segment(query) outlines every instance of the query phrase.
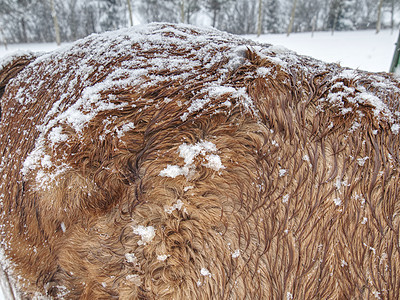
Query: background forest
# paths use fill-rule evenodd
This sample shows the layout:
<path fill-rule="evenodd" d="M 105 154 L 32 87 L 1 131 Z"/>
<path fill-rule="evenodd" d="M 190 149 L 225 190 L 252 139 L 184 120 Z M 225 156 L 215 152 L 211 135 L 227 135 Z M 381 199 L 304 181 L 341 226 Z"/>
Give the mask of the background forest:
<path fill-rule="evenodd" d="M 153 22 L 181 22 L 199 25 L 209 25 L 222 30 L 237 34 L 299 32 L 319 30 L 319 31 L 352 30 L 375 28 L 379 31 L 381 26 L 394 28 L 398 26 L 397 21 L 400 9 L 400 0 L 242 0 L 0 0 L 0 42 L 17 43 L 61 41 L 69 42 L 93 33 L 125 27 L 135 24 Z"/>

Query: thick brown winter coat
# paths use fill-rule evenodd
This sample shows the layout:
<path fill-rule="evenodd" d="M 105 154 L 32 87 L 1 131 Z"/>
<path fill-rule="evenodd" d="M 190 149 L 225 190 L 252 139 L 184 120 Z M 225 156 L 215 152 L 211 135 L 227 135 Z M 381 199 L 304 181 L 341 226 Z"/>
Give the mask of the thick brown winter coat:
<path fill-rule="evenodd" d="M 44 294 L 62 299 L 399 299 L 400 295 L 400 156 L 399 81 L 387 74 L 374 74 L 343 68 L 298 55 L 282 48 L 258 44 L 216 31 L 180 25 L 154 24 L 143 27 L 91 36 L 63 49 L 35 58 L 31 55 L 15 57 L 0 65 L 1 122 L 0 126 L 1 234 L 7 272 L 26 298 Z"/>

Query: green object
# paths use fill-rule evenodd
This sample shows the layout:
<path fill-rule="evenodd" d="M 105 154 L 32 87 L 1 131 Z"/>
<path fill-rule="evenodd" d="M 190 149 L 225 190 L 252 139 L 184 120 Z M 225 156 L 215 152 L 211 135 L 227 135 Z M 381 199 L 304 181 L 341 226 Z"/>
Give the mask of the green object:
<path fill-rule="evenodd" d="M 397 41 L 395 45 L 395 49 L 394 54 L 392 60 L 392 61 L 389 72 L 393 73 L 399 65 L 400 51 L 400 30 L 399 33 Z"/>

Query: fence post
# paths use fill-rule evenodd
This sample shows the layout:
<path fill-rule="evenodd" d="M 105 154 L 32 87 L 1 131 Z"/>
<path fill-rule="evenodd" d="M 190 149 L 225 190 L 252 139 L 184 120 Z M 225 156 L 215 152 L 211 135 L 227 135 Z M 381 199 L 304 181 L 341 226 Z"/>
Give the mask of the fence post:
<path fill-rule="evenodd" d="M 396 69 L 399 64 L 400 48 L 400 31 L 399 29 L 399 33 L 397 41 L 395 45 L 395 49 L 392 60 L 389 72 L 394 73 Z"/>

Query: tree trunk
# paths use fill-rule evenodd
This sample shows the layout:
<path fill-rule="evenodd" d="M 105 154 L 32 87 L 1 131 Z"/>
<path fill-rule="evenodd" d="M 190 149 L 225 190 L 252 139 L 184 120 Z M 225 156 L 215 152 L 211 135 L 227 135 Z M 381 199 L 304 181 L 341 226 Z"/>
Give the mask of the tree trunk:
<path fill-rule="evenodd" d="M 292 7 L 290 20 L 287 31 L 287 36 L 289 36 L 292 31 L 293 24 L 294 22 L 295 12 L 296 10 L 297 0 L 293 0 L 293 5 Z"/>
<path fill-rule="evenodd" d="M 181 8 L 180 6 L 181 10 L 181 23 L 184 23 L 185 19 L 185 0 L 181 0 Z"/>
<path fill-rule="evenodd" d="M 4 43 L 5 49 L 6 50 L 8 50 L 7 40 L 6 39 L 3 31 L 1 27 L 0 29 L 0 34 Z"/>
<path fill-rule="evenodd" d="M 340 7 L 339 4 L 337 8 L 336 6 L 336 12 L 335 10 L 334 18 L 332 26 L 331 36 L 332 34 L 333 36 L 336 28 L 336 24 L 337 26 L 340 11 Z"/>
<path fill-rule="evenodd" d="M 377 19 L 376 30 L 377 35 L 380 31 L 381 27 L 381 15 L 383 0 L 381 0 L 379 1 L 378 10 Z"/>
<path fill-rule="evenodd" d="M 214 9 L 213 11 L 212 26 L 214 29 L 216 25 L 217 15 L 217 9 Z"/>
<path fill-rule="evenodd" d="M 23 43 L 27 43 L 28 42 L 28 38 L 26 30 L 26 23 L 24 17 L 22 17 L 20 21 L 21 21 L 21 26 L 22 30 L 21 35 L 22 33 L 22 41 Z"/>
<path fill-rule="evenodd" d="M 393 34 L 394 28 L 394 1 L 396 0 L 392 0 L 391 3 L 391 34 Z"/>
<path fill-rule="evenodd" d="M 262 28 L 262 0 L 259 0 L 258 13 L 257 36 L 258 38 L 261 34 Z"/>
<path fill-rule="evenodd" d="M 54 0 L 50 0 L 51 8 L 51 14 L 53 18 L 53 20 L 55 32 L 56 41 L 57 45 L 59 45 L 61 44 L 60 33 L 59 25 L 57 17 L 55 10 Z"/>
<path fill-rule="evenodd" d="M 317 15 L 313 17 L 312 20 L 312 28 L 311 37 L 315 36 L 314 35 L 315 30 L 316 26 L 317 19 Z"/>
<path fill-rule="evenodd" d="M 130 0 L 126 0 L 127 2 L 128 9 L 129 15 L 130 26 L 133 26 L 133 20 L 132 9 Z"/>

